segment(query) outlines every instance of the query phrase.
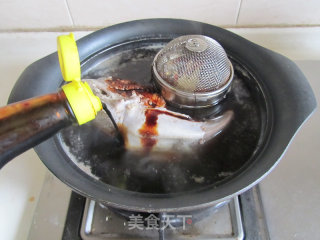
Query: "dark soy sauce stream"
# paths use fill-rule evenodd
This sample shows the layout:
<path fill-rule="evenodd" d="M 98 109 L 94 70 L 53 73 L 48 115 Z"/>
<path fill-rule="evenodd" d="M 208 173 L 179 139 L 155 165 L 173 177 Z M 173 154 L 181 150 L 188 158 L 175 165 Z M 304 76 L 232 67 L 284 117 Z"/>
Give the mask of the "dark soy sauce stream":
<path fill-rule="evenodd" d="M 123 138 L 117 125 L 113 117 L 106 104 L 102 102 L 103 109 L 107 114 L 111 121 L 113 125 L 116 130 L 116 137 L 120 144 L 123 144 L 124 143 Z"/>

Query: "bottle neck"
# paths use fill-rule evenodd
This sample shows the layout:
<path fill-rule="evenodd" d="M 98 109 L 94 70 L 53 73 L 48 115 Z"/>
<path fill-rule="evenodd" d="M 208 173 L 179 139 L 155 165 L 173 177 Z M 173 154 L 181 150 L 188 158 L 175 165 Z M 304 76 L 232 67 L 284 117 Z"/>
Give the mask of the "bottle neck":
<path fill-rule="evenodd" d="M 65 93 L 62 89 L 60 89 L 57 94 L 57 98 L 58 98 L 60 103 L 64 106 L 65 110 L 68 115 L 70 120 L 73 122 L 77 122 L 76 117 L 68 100 Z"/>
<path fill-rule="evenodd" d="M 71 108 L 70 107 L 66 95 L 61 89 L 59 92 L 45 95 L 29 99 L 8 105 L 4 107 L 0 108 L 0 168 L 17 155 L 47 139 L 55 134 L 60 130 L 76 122 L 76 119 Z"/>

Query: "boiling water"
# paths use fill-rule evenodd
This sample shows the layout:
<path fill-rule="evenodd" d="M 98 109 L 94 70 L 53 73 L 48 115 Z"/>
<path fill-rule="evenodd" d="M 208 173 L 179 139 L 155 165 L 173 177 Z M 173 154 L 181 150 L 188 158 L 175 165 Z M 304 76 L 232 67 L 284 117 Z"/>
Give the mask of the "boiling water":
<path fill-rule="evenodd" d="M 227 128 L 210 141 L 200 146 L 191 153 L 176 152 L 168 152 L 161 154 L 131 152 L 124 149 L 122 142 L 118 137 L 112 123 L 105 113 L 100 113 L 96 120 L 82 126 L 73 126 L 62 131 L 59 137 L 60 144 L 71 160 L 83 171 L 102 182 L 127 190 L 149 193 L 174 193 L 198 189 L 204 187 L 212 187 L 222 184 L 243 170 L 253 160 L 263 135 L 263 119 L 265 112 L 262 95 L 256 81 L 240 65 L 233 61 L 235 69 L 235 77 L 226 99 L 216 107 L 204 110 L 190 110 L 182 112 L 190 115 L 194 118 L 200 120 L 211 118 L 231 109 L 234 113 L 234 118 Z M 120 47 L 102 53 L 98 56 L 87 61 L 83 67 L 84 71 L 84 78 L 96 78 L 110 75 L 121 78 L 133 80 L 144 85 L 153 86 L 150 67 L 152 60 L 163 44 L 144 46 L 140 44 L 137 46 L 133 45 Z M 177 109 L 171 108 L 175 111 L 182 111 Z"/>

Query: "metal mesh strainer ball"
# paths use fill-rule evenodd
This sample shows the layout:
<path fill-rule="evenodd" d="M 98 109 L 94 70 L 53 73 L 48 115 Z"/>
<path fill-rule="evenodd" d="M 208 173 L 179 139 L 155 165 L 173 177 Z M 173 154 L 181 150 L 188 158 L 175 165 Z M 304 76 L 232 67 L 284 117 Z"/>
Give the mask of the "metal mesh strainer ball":
<path fill-rule="evenodd" d="M 233 77 L 233 67 L 227 56 L 226 52 L 218 42 L 206 36 L 198 35 L 188 35 L 176 38 L 167 44 L 156 56 L 153 63 L 153 72 L 156 80 L 162 92 L 163 97 L 169 102 L 182 107 L 187 107 L 194 108 L 211 106 L 219 102 L 225 95 L 229 87 Z"/>

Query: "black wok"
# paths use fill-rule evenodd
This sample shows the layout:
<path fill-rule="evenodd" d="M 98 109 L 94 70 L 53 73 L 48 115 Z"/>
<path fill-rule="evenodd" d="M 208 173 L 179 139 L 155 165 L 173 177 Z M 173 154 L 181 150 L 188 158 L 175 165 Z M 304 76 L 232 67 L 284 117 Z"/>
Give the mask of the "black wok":
<path fill-rule="evenodd" d="M 226 130 L 197 153 L 175 159 L 169 157 L 161 161 L 154 161 L 125 151 L 119 141 L 107 134 L 99 119 L 80 127 L 73 126 L 62 131 L 55 136 L 35 147 L 37 154 L 52 173 L 78 193 L 113 207 L 137 211 L 160 212 L 170 212 L 187 211 L 211 206 L 241 193 L 255 185 L 275 167 L 298 129 L 312 113 L 316 107 L 315 97 L 305 77 L 295 64 L 287 58 L 253 43 L 226 30 L 206 24 L 192 21 L 167 19 L 150 19 L 125 23 L 106 28 L 88 35 L 77 42 L 81 61 L 83 78 L 95 78 L 108 75 L 131 79 L 152 87 L 151 62 L 155 54 L 166 43 L 177 36 L 191 34 L 202 34 L 216 39 L 225 49 L 235 68 L 235 79 L 227 100 L 216 108 L 186 112 L 199 119 L 204 119 L 229 109 L 235 111 L 235 120 Z M 60 87 L 63 81 L 60 71 L 57 54 L 53 53 L 29 66 L 21 75 L 9 98 L 10 103 L 55 91 Z M 108 119 L 104 116 L 100 116 L 103 121 Z"/>

